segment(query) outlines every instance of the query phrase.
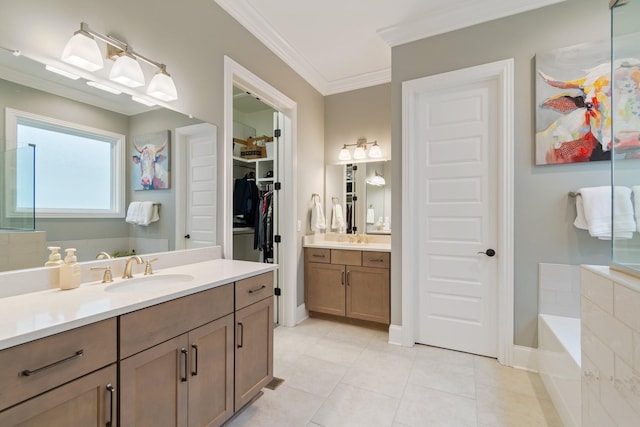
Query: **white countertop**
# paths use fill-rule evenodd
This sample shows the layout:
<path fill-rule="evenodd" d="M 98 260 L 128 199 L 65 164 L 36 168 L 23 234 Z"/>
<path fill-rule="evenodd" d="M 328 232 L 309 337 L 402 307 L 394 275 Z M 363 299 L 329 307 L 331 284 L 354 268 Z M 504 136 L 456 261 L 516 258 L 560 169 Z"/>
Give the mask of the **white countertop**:
<path fill-rule="evenodd" d="M 349 250 L 371 251 L 386 252 L 391 252 L 391 235 L 366 235 L 367 243 L 362 243 L 348 242 L 349 238 L 353 239 L 357 236 L 352 235 L 332 233 L 319 234 L 303 236 L 303 247 L 308 248 L 340 249 Z"/>
<path fill-rule="evenodd" d="M 8 297 L 0 299 L 0 350 L 137 310 L 263 273 L 277 269 L 277 265 L 233 260 L 218 259 L 209 261 L 156 270 L 154 276 L 173 274 L 185 274 L 193 276 L 193 280 L 155 288 L 148 287 L 143 291 L 132 291 L 117 293 L 108 292 L 104 289 L 109 285 L 133 279 L 114 278 L 114 283 L 105 284 L 94 282 L 83 284 L 77 289 L 64 291 L 57 289 L 46 290 Z M 134 277 L 145 277 L 139 274 Z"/>

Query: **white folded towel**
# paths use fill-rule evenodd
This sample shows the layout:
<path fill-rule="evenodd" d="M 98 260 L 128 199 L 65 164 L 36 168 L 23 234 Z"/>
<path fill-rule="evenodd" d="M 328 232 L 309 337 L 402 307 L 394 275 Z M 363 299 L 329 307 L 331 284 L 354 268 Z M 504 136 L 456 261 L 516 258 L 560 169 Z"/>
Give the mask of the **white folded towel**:
<path fill-rule="evenodd" d="M 632 188 L 633 200 L 634 214 L 637 227 L 636 231 L 640 232 L 640 186 L 633 186 Z"/>
<path fill-rule="evenodd" d="M 334 203 L 332 209 L 332 214 L 331 229 L 340 231 L 345 228 L 345 223 L 341 204 Z"/>
<path fill-rule="evenodd" d="M 373 208 L 369 208 L 367 209 L 366 222 L 368 224 L 374 224 L 375 222 L 375 213 Z"/>
<path fill-rule="evenodd" d="M 611 239 L 612 234 L 611 199 L 611 187 L 607 186 L 596 187 L 580 188 L 576 201 L 576 207 L 577 215 L 574 224 L 577 228 L 586 229 L 592 237 L 596 237 L 600 239 L 607 240 Z M 630 188 L 616 186 L 614 201 L 616 214 L 613 226 L 615 237 L 617 239 L 631 238 L 633 233 L 636 229 L 636 224 L 633 214 L 633 207 L 631 201 L 631 192 Z"/>
<path fill-rule="evenodd" d="M 147 226 L 151 223 L 159 220 L 158 204 L 150 201 L 144 201 L 142 202 L 131 202 L 127 211 L 127 215 L 125 221 L 132 224 Z"/>
<path fill-rule="evenodd" d="M 141 204 L 141 202 L 131 202 L 128 207 L 126 216 L 125 221 L 132 224 L 137 224 L 140 212 Z"/>
<path fill-rule="evenodd" d="M 311 230 L 314 232 L 326 229 L 326 221 L 321 205 L 320 201 L 320 197 L 314 194 L 312 203 L 311 214 Z"/>

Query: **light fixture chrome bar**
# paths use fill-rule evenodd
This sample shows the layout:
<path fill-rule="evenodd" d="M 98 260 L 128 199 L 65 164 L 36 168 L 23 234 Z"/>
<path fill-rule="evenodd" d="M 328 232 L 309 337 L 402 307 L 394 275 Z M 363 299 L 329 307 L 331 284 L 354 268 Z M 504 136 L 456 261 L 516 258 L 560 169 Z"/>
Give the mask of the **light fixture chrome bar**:
<path fill-rule="evenodd" d="M 631 0 L 610 0 L 609 7 L 611 9 L 622 6 L 627 4 Z"/>
<path fill-rule="evenodd" d="M 90 35 L 122 51 L 131 55 L 137 59 L 140 59 L 166 73 L 166 65 L 152 60 L 145 56 L 136 52 L 126 43 L 110 35 L 104 35 L 89 28 L 88 24 L 81 22 L 81 28 L 79 31 Z"/>

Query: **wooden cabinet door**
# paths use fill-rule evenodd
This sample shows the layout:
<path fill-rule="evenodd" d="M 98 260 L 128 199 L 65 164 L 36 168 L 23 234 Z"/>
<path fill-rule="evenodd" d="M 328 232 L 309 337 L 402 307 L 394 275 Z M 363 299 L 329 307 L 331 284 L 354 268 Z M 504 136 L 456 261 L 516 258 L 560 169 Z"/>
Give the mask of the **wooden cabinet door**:
<path fill-rule="evenodd" d="M 103 427 L 107 425 L 117 426 L 117 372 L 116 365 L 114 364 L 68 383 L 4 411 L 0 412 L 0 426 L 39 427 L 43 426 L 54 427 L 85 426 Z"/>
<path fill-rule="evenodd" d="M 233 402 L 234 348 L 234 315 L 230 314 L 222 318 L 189 332 L 190 357 L 189 372 L 189 426 L 219 426 L 233 414 L 234 408 Z"/>
<path fill-rule="evenodd" d="M 266 385 L 273 377 L 273 297 L 269 297 L 236 312 L 235 375 L 235 411 L 239 410 L 259 393 L 260 389 Z"/>
<path fill-rule="evenodd" d="M 390 320 L 390 276 L 389 269 L 366 267 L 349 266 L 347 270 L 346 313 L 347 317 L 389 324 Z"/>
<path fill-rule="evenodd" d="M 120 419 L 122 426 L 152 426 L 156 427 L 167 426 L 183 427 L 187 425 L 188 409 L 188 348 L 189 344 L 187 334 L 184 334 L 141 352 L 121 361 L 120 368 L 121 387 L 120 394 L 121 398 Z"/>
<path fill-rule="evenodd" d="M 309 311 L 313 311 L 341 316 L 345 316 L 345 266 L 341 265 L 314 263 L 308 262 L 305 266 L 306 302 L 306 307 Z"/>

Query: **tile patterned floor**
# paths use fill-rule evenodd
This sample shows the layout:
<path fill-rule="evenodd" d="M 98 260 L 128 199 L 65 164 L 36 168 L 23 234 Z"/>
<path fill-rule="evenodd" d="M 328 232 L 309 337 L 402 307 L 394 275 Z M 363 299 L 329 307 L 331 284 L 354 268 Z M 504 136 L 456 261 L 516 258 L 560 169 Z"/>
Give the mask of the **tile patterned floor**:
<path fill-rule="evenodd" d="M 274 375 L 286 381 L 275 390 L 263 390 L 265 394 L 229 423 L 227 427 L 404 427 L 459 426 L 490 427 L 563 426 L 537 374 L 501 366 L 493 359 L 425 346 L 406 348 L 387 344 L 387 333 L 318 319 L 308 319 L 294 328 L 279 327 L 275 329 L 274 360 Z"/>

